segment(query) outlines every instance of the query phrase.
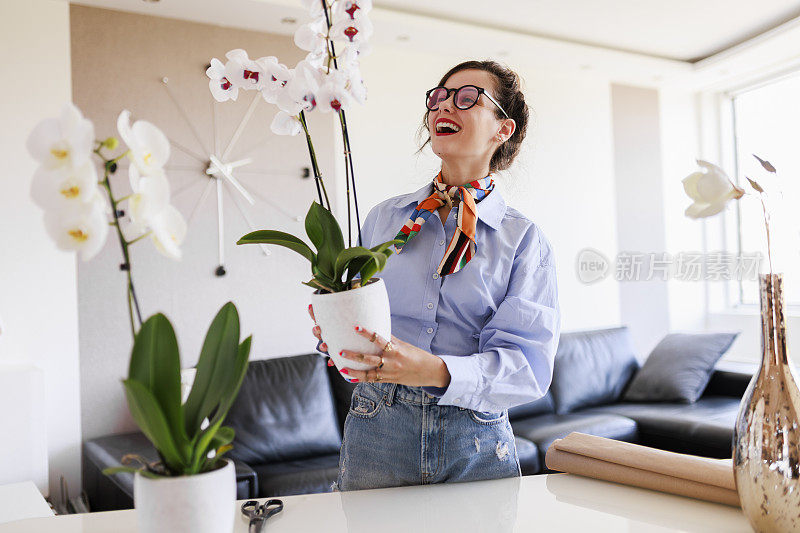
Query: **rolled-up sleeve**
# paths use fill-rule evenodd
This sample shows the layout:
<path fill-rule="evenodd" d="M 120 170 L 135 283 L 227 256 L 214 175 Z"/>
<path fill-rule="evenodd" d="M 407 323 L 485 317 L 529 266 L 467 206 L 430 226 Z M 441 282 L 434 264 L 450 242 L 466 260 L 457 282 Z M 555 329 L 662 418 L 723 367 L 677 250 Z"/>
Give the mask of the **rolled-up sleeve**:
<path fill-rule="evenodd" d="M 555 265 L 552 248 L 538 226 L 532 225 L 521 242 L 514 257 L 506 296 L 482 329 L 479 338 L 479 352 L 471 355 L 438 355 L 445 362 L 451 377 L 448 387 L 422 387 L 439 398 L 439 405 L 454 405 L 484 412 L 495 412 L 538 399 L 545 395 L 551 383 L 555 357 L 560 331 L 560 313 Z"/>

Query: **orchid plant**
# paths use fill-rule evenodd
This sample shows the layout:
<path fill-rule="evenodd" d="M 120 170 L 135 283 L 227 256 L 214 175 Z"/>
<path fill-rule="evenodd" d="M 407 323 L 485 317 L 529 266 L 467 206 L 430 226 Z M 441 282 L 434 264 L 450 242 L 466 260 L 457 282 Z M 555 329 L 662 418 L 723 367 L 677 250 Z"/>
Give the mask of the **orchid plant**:
<path fill-rule="evenodd" d="M 59 117 L 45 119 L 36 125 L 27 139 L 27 150 L 39 163 L 31 184 L 31 197 L 44 211 L 45 229 L 60 249 L 78 251 L 83 261 L 91 260 L 103 247 L 111 226 L 115 230 L 122 252 L 124 262 L 119 267 L 127 273 L 127 296 L 132 336 L 136 336 L 136 320 L 141 325 L 142 319 L 132 277 L 129 247 L 148 236 L 159 252 L 173 259 L 181 259 L 180 245 L 186 234 L 186 223 L 176 208 L 170 204 L 170 189 L 163 168 L 170 155 L 170 145 L 165 135 L 153 124 L 140 119 L 131 125 L 129 111 L 123 110 L 117 121 L 118 132 L 128 149 L 118 156 L 106 155 L 106 151 L 116 151 L 120 141 L 113 136 L 101 141 L 95 139 L 94 126 L 71 102 L 63 106 Z M 117 172 L 119 161 L 126 157 L 130 160 L 129 175 L 132 194 L 122 197 L 115 196 L 110 177 Z M 102 162 L 103 176 L 100 180 L 92 158 L 93 154 Z M 124 232 L 122 222 L 126 212 L 121 207 L 126 200 L 130 223 Z"/>
<path fill-rule="evenodd" d="M 765 225 L 769 271 L 773 273 L 771 246 L 770 223 L 770 210 L 767 205 L 767 193 L 755 179 L 745 176 L 754 192 L 748 192 L 737 186 L 725 172 L 718 166 L 703 160 L 696 160 L 701 169 L 694 172 L 682 180 L 685 192 L 694 202 L 685 210 L 685 215 L 694 219 L 710 217 L 722 211 L 731 200 L 738 200 L 746 195 L 757 196 L 761 204 Z M 777 173 L 776 168 L 769 162 L 753 154 L 764 170 L 773 175 Z"/>
<path fill-rule="evenodd" d="M 240 90 L 259 91 L 265 101 L 277 105 L 280 109 L 271 123 L 271 131 L 279 135 L 297 135 L 304 132 L 311 160 L 320 205 L 330 211 L 330 203 L 318 164 L 305 114 L 317 110 L 323 113 L 333 112 L 338 114 L 343 138 L 347 190 L 348 244 L 352 246 L 350 186 L 352 181 L 353 202 L 358 230 L 358 244 L 361 244 L 360 223 L 353 168 L 345 111 L 357 103 L 365 104 L 367 93 L 360 71 L 359 56 L 369 52 L 368 40 L 373 30 L 368 16 L 373 0 L 301 0 L 313 20 L 298 28 L 294 36 L 294 43 L 309 54 L 291 70 L 272 56 L 251 59 L 243 49 L 227 51 L 225 63 L 215 58 L 211 60 L 207 73 L 211 93 L 217 101 L 237 100 Z M 335 46 L 338 41 L 346 46 L 337 55 Z"/>

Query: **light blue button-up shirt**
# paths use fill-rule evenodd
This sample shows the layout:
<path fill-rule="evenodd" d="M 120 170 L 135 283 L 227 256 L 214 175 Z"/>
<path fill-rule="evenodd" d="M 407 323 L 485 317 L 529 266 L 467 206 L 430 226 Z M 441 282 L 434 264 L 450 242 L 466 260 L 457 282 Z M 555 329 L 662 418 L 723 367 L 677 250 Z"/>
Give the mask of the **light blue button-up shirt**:
<path fill-rule="evenodd" d="M 433 214 L 400 252 L 390 255 L 383 271 L 377 274 L 385 282 L 390 302 L 392 335 L 440 357 L 448 368 L 452 380 L 446 388 L 427 386 L 422 388 L 439 399 L 439 405 L 454 405 L 484 412 L 495 412 L 540 398 L 546 394 L 551 382 L 560 329 L 560 311 L 553 251 L 541 229 L 518 211 L 506 205 L 498 189 L 494 190 L 477 204 L 476 255 L 459 271 L 441 278 L 436 271 L 457 225 L 457 210 L 454 206 L 443 225 L 438 212 Z M 362 242 L 367 248 L 392 239 L 408 219 L 414 206 L 434 191 L 431 182 L 416 191 L 387 199 L 370 210 L 362 225 Z"/>

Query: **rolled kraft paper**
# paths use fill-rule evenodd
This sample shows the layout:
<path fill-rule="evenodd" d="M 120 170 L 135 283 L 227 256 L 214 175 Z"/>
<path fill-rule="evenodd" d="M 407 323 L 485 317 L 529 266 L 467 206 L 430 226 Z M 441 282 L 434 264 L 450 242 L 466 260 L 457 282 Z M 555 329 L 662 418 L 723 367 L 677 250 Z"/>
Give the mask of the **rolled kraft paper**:
<path fill-rule="evenodd" d="M 546 465 L 550 469 L 612 482 L 654 490 L 732 506 L 740 507 L 738 495 L 735 491 L 715 486 L 682 479 L 591 458 L 581 455 L 561 451 L 551 446 L 546 453 Z"/>
<path fill-rule="evenodd" d="M 556 440 L 553 444 L 557 449 L 626 466 L 663 474 L 679 478 L 717 486 L 735 491 L 736 487 L 731 459 L 722 460 L 672 452 L 626 442 L 576 432 L 572 432 L 563 439 Z"/>
<path fill-rule="evenodd" d="M 740 507 L 739 497 L 732 479 L 732 466 L 730 460 L 718 460 L 660 450 L 600 437 L 573 432 L 565 438 L 557 440 L 549 447 L 545 459 L 546 466 L 551 469 L 624 484 Z M 731 472 L 730 478 L 725 472 Z"/>

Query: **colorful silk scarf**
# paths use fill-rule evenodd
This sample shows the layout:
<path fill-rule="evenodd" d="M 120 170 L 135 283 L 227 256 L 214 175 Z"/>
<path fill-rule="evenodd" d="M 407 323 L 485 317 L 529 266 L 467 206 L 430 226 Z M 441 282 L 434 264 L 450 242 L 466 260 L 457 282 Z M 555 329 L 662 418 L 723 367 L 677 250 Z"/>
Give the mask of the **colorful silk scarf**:
<path fill-rule="evenodd" d="M 433 179 L 434 192 L 418 204 L 412 211 L 408 220 L 394 238 L 404 241 L 395 245 L 398 253 L 420 230 L 425 221 L 441 207 L 446 204 L 457 209 L 457 227 L 438 268 L 438 275 L 443 276 L 457 272 L 469 262 L 476 252 L 476 232 L 477 214 L 476 205 L 492 191 L 495 185 L 491 174 L 483 178 L 459 186 L 442 183 L 441 172 Z"/>

